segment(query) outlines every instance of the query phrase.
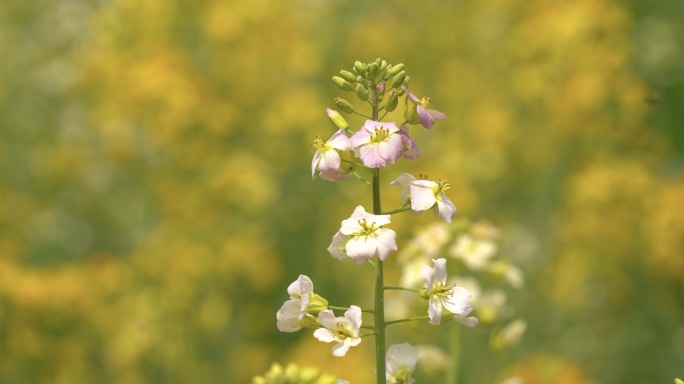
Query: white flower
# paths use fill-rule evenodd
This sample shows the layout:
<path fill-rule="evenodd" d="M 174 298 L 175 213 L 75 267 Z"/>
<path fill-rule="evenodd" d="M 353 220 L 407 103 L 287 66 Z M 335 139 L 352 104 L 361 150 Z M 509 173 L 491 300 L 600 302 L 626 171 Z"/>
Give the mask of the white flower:
<path fill-rule="evenodd" d="M 380 122 L 371 120 L 367 120 L 363 127 L 351 136 L 349 140 L 354 149 L 356 156 L 360 158 L 365 166 L 371 168 L 378 168 L 385 167 L 387 163 L 394 163 L 404 150 L 405 140 L 399 129 L 394 122 Z M 407 136 L 406 132 L 403 133 Z"/>
<path fill-rule="evenodd" d="M 321 325 L 326 328 L 319 328 L 314 332 L 314 336 L 319 340 L 327 343 L 338 342 L 332 349 L 333 355 L 337 357 L 345 356 L 350 347 L 358 345 L 361 341 L 359 335 L 359 331 L 362 323 L 361 310 L 358 306 L 352 305 L 345 313 L 344 317 L 335 317 L 331 310 L 324 310 L 319 313 L 318 318 Z"/>
<path fill-rule="evenodd" d="M 397 250 L 396 241 L 396 234 L 393 230 L 381 227 L 390 223 L 390 215 L 374 215 L 366 212 L 362 206 L 358 206 L 350 218 L 342 221 L 340 230 L 334 235 L 328 250 L 332 257 L 339 259 L 348 257 L 354 259 L 358 265 L 373 257 L 377 256 L 380 260 L 384 260 L 390 252 Z"/>
<path fill-rule="evenodd" d="M 324 144 L 320 138 L 316 138 L 313 145 L 317 150 L 314 155 L 311 166 L 312 178 L 316 179 L 316 171 L 319 171 L 320 177 L 326 180 L 333 181 L 346 179 L 349 175 L 340 171 L 341 161 L 339 151 L 351 150 L 352 148 L 348 137 L 345 130 L 340 129 Z"/>
<path fill-rule="evenodd" d="M 442 306 L 455 315 L 454 319 L 468 326 L 474 326 L 477 320 L 471 321 L 464 317 L 472 311 L 471 300 L 471 294 L 465 289 L 461 287 L 456 287 L 452 284 L 447 284 L 446 259 L 442 258 L 434 260 L 434 269 L 428 266 L 424 266 L 421 273 L 424 279 L 425 296 L 429 299 L 428 313 L 431 324 L 436 325 L 440 324 L 442 317 Z"/>
<path fill-rule="evenodd" d="M 446 223 L 451 223 L 453 217 L 456 213 L 456 209 L 454 205 L 444 192 L 450 188 L 448 183 L 444 180 L 433 181 L 416 179 L 413 175 L 405 173 L 398 176 L 390 185 L 394 186 L 403 187 L 402 194 L 402 199 L 406 200 L 407 194 L 410 201 L 411 208 L 415 213 L 433 208 L 435 215 L 441 217 Z"/>
<path fill-rule="evenodd" d="M 389 347 L 386 354 L 386 379 L 388 384 L 412 384 L 416 381 L 411 377 L 418 359 L 418 352 L 414 347 L 407 343 L 395 344 Z"/>
<path fill-rule="evenodd" d="M 451 248 L 450 251 L 450 255 L 456 258 L 461 259 L 468 268 L 474 271 L 482 270 L 487 267 L 489 262 L 495 254 L 497 250 L 497 246 L 492 240 L 479 238 L 475 238 L 469 235 L 461 235 Z"/>
<path fill-rule="evenodd" d="M 278 311 L 276 316 L 278 329 L 282 332 L 294 332 L 302 328 L 302 321 L 311 309 L 315 313 L 321 309 L 327 307 L 327 301 L 313 292 L 313 283 L 309 277 L 305 275 L 300 275 L 297 280 L 290 284 L 287 291 L 290 296 L 290 300 L 286 301 Z"/>

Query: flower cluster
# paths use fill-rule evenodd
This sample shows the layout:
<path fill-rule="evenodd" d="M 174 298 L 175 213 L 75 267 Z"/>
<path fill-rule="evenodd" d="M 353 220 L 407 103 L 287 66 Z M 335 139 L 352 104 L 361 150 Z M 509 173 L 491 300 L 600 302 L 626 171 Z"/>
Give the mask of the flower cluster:
<path fill-rule="evenodd" d="M 312 280 L 303 274 L 288 287 L 289 298 L 276 314 L 278 330 L 292 332 L 305 328 L 314 328 L 313 336 L 322 342 L 333 343 L 332 354 L 338 357 L 344 356 L 366 336 L 374 336 L 380 348 L 376 348 L 376 368 L 379 382 L 410 384 L 415 381 L 412 377 L 418 358 L 418 351 L 408 343 L 396 344 L 384 349 L 384 328 L 391 323 L 418 320 L 428 320 L 430 324 L 437 325 L 453 319 L 469 327 L 475 326 L 479 321 L 474 317 L 467 317 L 472 310 L 470 291 L 447 281 L 446 259 L 433 259 L 434 266 L 422 265 L 423 290 L 384 286 L 382 268 L 384 263 L 397 248 L 396 233 L 388 227 L 391 223 L 391 215 L 410 210 L 416 214 L 432 209 L 435 215 L 450 224 L 456 213 L 456 207 L 445 194 L 450 185 L 443 180 L 434 181 L 402 173 L 390 185 L 401 187 L 402 207 L 383 213 L 380 208 L 380 170 L 402 158 L 416 160 L 420 154 L 418 147 L 410 135 L 409 125 L 421 125 L 430 130 L 437 120 L 446 120 L 444 113 L 426 108 L 430 102 L 429 97 L 418 98 L 408 90 L 409 77 L 405 73 L 403 64 L 393 65 L 379 59 L 367 64 L 357 61 L 351 71 L 342 70 L 339 76 L 333 76 L 333 83 L 346 92 L 353 92 L 360 101 L 371 106 L 371 113 L 365 115 L 357 111 L 353 104 L 342 98 L 334 99 L 338 110 L 327 109 L 326 113 L 337 129 L 326 142 L 318 136 L 313 143 L 315 150 L 311 164 L 311 177 L 334 182 L 348 180 L 352 175 L 371 185 L 373 190 L 373 206 L 369 213 L 362 205 L 357 206 L 349 218 L 342 220 L 327 249 L 332 257 L 339 260 L 350 259 L 359 265 L 370 263 L 376 270 L 376 307 L 372 310 L 364 310 L 355 305 L 341 307 L 329 306 L 327 300 L 315 293 Z M 427 301 L 427 316 L 386 322 L 384 318 L 383 300 L 377 296 L 389 289 L 412 291 Z M 384 117 L 395 110 L 401 96 L 405 96 L 403 122 L 383 121 Z M 339 112 L 364 116 L 366 120 L 355 130 Z M 374 316 L 373 326 L 363 325 L 363 312 Z M 345 310 L 344 316 L 336 316 L 333 310 Z M 362 174 L 372 174 L 372 182 Z M 372 332 L 362 334 L 364 327 Z"/>

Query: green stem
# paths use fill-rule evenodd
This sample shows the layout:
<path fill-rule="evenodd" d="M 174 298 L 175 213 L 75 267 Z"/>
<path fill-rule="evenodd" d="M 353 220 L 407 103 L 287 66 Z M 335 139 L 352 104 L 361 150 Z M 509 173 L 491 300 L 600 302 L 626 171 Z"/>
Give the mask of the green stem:
<path fill-rule="evenodd" d="M 369 116 L 356 111 L 353 112 L 353 113 L 366 118 L 369 119 L 373 119 Z"/>
<path fill-rule="evenodd" d="M 422 316 L 418 317 L 415 317 L 403 319 L 389 321 L 385 323 L 385 326 L 388 326 L 394 324 L 400 323 L 413 321 L 424 320 L 428 319 L 429 321 L 429 316 Z"/>
<path fill-rule="evenodd" d="M 447 373 L 446 377 L 445 384 L 457 384 L 459 375 L 460 359 L 460 337 L 461 327 L 457 326 L 451 326 L 449 332 L 449 347 L 451 359 Z"/>
<path fill-rule="evenodd" d="M 385 212 L 382 214 L 388 215 L 388 214 L 390 215 L 406 211 L 411 209 L 410 204 L 409 206 L 405 206 L 391 211 Z"/>
<path fill-rule="evenodd" d="M 420 290 L 410 288 L 395 286 L 385 286 L 384 289 L 387 290 L 394 290 L 407 291 L 411 292 L 420 293 Z"/>
<path fill-rule="evenodd" d="M 385 339 L 384 298 L 384 283 L 383 262 L 378 258 L 375 264 L 375 292 L 374 296 L 375 312 L 374 321 L 375 319 L 376 375 L 376 384 L 386 384 Z M 382 213 L 380 195 L 380 169 L 373 169 L 372 190 L 373 214 L 378 215 Z M 378 117 L 378 113 L 377 90 L 375 82 L 371 80 L 372 120 L 377 121 Z"/>

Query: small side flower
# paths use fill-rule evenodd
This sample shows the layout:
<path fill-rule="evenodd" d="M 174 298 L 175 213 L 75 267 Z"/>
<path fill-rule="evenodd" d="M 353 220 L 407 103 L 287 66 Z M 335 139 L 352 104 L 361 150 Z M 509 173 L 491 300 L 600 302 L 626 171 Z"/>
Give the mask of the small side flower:
<path fill-rule="evenodd" d="M 416 364 L 418 360 L 418 352 L 414 347 L 407 343 L 400 344 L 395 344 L 389 347 L 386 354 L 386 379 L 388 384 L 414 384 L 416 380 L 411 377 L 415 369 Z"/>
<path fill-rule="evenodd" d="M 451 314 L 447 315 L 447 318 L 452 318 L 468 326 L 474 326 L 478 323 L 476 318 L 465 318 L 472 310 L 471 299 L 471 293 L 462 287 L 456 287 L 452 284 L 447 283 L 446 262 L 444 258 L 433 260 L 434 268 L 425 265 L 420 273 L 424 279 L 424 285 L 422 297 L 429 300 L 428 314 L 432 325 L 436 325 L 440 324 L 442 320 L 442 308 L 446 308 Z"/>
<path fill-rule="evenodd" d="M 343 172 L 340 154 L 338 151 L 347 151 L 353 149 L 345 130 L 340 129 L 325 143 L 319 138 L 315 139 L 313 145 L 316 151 L 312 160 L 311 171 L 314 180 L 318 171 L 321 178 L 330 181 L 334 181 L 343 180 L 349 177 L 349 173 Z"/>
<path fill-rule="evenodd" d="M 399 175 L 390 185 L 402 188 L 402 199 L 409 197 L 412 210 L 416 213 L 433 208 L 434 215 L 440 217 L 446 222 L 450 224 L 456 213 L 456 208 L 449 198 L 445 195 L 445 191 L 450 188 L 449 184 L 444 180 L 433 181 L 418 179 L 409 174 L 405 173 Z"/>
<path fill-rule="evenodd" d="M 326 343 L 337 342 L 332 348 L 332 354 L 337 357 L 345 356 L 347 352 L 351 347 L 356 346 L 362 341 L 358 334 L 362 323 L 361 309 L 357 306 L 352 305 L 345 313 L 344 317 L 335 317 L 331 310 L 325 310 L 320 312 L 318 316 L 320 323 L 324 328 L 319 328 L 314 332 L 314 336 L 319 340 Z"/>
<path fill-rule="evenodd" d="M 327 308 L 328 303 L 326 299 L 314 293 L 313 288 L 313 283 L 309 277 L 305 275 L 300 275 L 297 280 L 290 284 L 287 290 L 290 297 L 277 312 L 276 316 L 278 329 L 282 332 L 296 332 L 304 326 L 312 326 L 317 325 L 316 317 L 312 316 Z"/>
<path fill-rule="evenodd" d="M 430 103 L 430 98 L 426 96 L 420 99 L 411 93 L 405 85 L 400 88 L 405 91 L 408 99 L 413 103 L 417 113 L 418 121 L 410 123 L 419 123 L 426 128 L 429 129 L 433 126 L 436 120 L 446 120 L 446 115 L 439 111 L 431 109 L 427 109 L 427 107 Z"/>

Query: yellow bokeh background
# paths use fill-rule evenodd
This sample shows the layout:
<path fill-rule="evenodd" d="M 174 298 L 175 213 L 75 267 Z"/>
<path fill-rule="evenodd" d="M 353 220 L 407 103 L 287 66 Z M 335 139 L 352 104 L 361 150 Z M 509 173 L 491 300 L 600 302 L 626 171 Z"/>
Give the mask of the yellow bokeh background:
<path fill-rule="evenodd" d="M 275 328 L 275 313 L 287 296 L 286 288 L 301 272 L 312 277 L 319 293 L 343 305 L 371 303 L 372 270 L 330 258 L 326 249 L 334 232 L 357 204 L 370 205 L 369 188 L 355 180 L 335 184 L 310 178 L 311 140 L 334 132 L 324 112 L 342 92 L 329 79 L 358 60 L 371 61 L 378 57 L 405 64 L 414 94 L 431 96 L 432 106 L 449 116 L 430 130 L 410 128 L 422 156 L 382 170 L 384 182 L 405 171 L 449 179 L 451 198 L 462 215 L 488 219 L 512 236 L 500 252 L 526 272 L 527 287 L 516 293 L 515 311 L 529 323 L 522 344 L 502 354 L 485 346 L 490 328 L 463 331 L 461 383 L 497 383 L 517 374 L 526 383 L 655 383 L 684 375 L 684 115 L 684 35 L 682 6 L 608 0 L 359 1 L 93 0 L 8 0 L 0 8 L 0 383 L 246 383 L 276 362 L 316 367 L 356 383 L 374 382 L 373 342 L 369 339 L 340 360 L 307 332 L 283 335 Z M 400 249 L 415 230 L 435 220 L 430 214 L 392 218 Z M 383 188 L 385 208 L 399 203 L 398 191 Z M 390 342 L 405 342 L 400 326 L 391 329 Z M 398 268 L 389 261 L 389 284 L 398 281 Z M 364 118 L 349 116 L 351 126 L 361 126 Z"/>

